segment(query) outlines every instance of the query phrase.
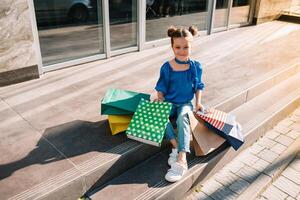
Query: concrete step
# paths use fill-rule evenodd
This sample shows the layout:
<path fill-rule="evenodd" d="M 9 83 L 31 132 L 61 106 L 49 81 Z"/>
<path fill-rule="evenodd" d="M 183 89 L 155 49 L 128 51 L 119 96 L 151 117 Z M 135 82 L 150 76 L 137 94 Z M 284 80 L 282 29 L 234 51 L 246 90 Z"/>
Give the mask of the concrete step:
<path fill-rule="evenodd" d="M 163 156 L 167 155 L 168 150 L 164 151 L 166 144 L 163 144 L 162 148 L 158 148 L 130 140 L 126 140 L 121 136 L 117 136 L 118 140 L 113 142 L 109 145 L 105 142 L 98 145 L 103 145 L 103 153 L 86 161 L 67 171 L 15 196 L 10 199 L 42 199 L 62 199 L 72 199 L 80 197 L 85 192 L 89 193 L 119 175 L 150 157 L 157 154 Z M 227 100 L 219 103 L 216 105 L 210 105 L 226 111 L 230 111 L 235 108 L 247 102 L 268 90 L 275 85 L 279 84 L 287 78 L 294 75 L 300 71 L 300 63 L 297 63 L 275 74 L 245 90 L 239 93 Z M 84 190 L 78 188 L 82 187 L 82 182 L 84 182 L 85 186 Z M 108 140 L 104 134 L 103 136 L 103 141 Z M 66 191 L 71 191 L 66 195 Z M 161 151 L 166 153 L 158 153 Z"/>
<path fill-rule="evenodd" d="M 120 176 L 115 178 L 95 191 L 89 194 L 91 199 L 119 199 L 121 194 L 123 199 L 179 199 L 195 184 L 208 178 L 221 168 L 242 150 L 253 143 L 269 129 L 281 119 L 284 117 L 300 104 L 300 74 L 297 74 L 280 83 L 272 88 L 267 90 L 254 98 L 233 110 L 232 113 L 236 115 L 238 121 L 242 124 L 245 136 L 245 143 L 241 149 L 237 152 L 230 148 L 224 145 L 210 155 L 202 157 L 196 157 L 190 154 L 188 160 L 189 170 L 186 176 L 179 182 L 172 184 L 164 180 L 164 176 L 168 169 L 167 160 L 169 150 L 167 149 L 148 159 L 144 162 L 127 171 Z"/>

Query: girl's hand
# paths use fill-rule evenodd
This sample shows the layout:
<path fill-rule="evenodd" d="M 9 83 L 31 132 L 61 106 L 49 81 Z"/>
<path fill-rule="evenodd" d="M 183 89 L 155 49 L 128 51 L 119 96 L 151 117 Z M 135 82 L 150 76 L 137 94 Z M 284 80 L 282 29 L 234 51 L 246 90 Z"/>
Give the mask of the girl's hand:
<path fill-rule="evenodd" d="M 163 99 L 156 97 L 158 98 L 153 99 L 153 102 L 163 102 Z"/>
<path fill-rule="evenodd" d="M 204 112 L 204 107 L 201 103 L 197 103 L 195 107 L 196 109 L 196 111 L 200 111 Z"/>
<path fill-rule="evenodd" d="M 164 97 L 163 93 L 162 93 L 158 91 L 157 94 L 156 98 L 152 101 L 157 102 L 163 102 L 164 101 Z"/>

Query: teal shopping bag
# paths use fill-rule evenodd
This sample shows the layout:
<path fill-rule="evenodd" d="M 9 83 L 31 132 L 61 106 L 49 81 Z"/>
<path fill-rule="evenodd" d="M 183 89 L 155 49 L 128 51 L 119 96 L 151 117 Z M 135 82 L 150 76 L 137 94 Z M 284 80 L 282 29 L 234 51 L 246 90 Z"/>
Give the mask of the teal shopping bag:
<path fill-rule="evenodd" d="M 172 106 L 172 103 L 162 102 L 151 102 L 147 100 L 142 99 L 139 104 L 135 113 L 127 129 L 126 134 L 128 138 L 135 140 L 152 145 L 156 146 L 160 146 L 163 139 L 167 124 L 169 121 L 169 117 Z"/>
<path fill-rule="evenodd" d="M 141 93 L 125 90 L 111 88 L 106 92 L 105 96 L 101 101 L 101 114 L 112 115 L 124 115 L 133 114 L 136 110 L 137 107 L 139 103 L 142 98 L 149 100 L 151 95 L 147 94 Z"/>

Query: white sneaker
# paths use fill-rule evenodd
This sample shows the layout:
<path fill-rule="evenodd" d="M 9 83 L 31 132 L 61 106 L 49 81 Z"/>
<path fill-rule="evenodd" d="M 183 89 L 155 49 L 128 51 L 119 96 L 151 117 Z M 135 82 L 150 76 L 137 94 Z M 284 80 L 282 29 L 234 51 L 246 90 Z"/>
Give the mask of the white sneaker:
<path fill-rule="evenodd" d="M 177 162 L 173 163 L 165 176 L 165 179 L 170 182 L 175 182 L 180 180 L 187 171 L 188 169 L 187 165 L 183 165 Z"/>
<path fill-rule="evenodd" d="M 172 152 L 169 154 L 168 165 L 170 166 L 177 161 L 178 155 L 178 149 L 176 148 L 172 148 Z"/>

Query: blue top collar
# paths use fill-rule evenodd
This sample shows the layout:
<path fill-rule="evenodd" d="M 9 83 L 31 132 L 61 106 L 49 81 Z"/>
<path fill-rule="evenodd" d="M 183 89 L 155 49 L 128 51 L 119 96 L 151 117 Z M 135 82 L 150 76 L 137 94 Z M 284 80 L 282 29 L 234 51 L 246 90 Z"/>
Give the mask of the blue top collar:
<path fill-rule="evenodd" d="M 178 60 L 175 56 L 175 62 L 178 64 L 189 64 L 190 63 L 190 59 L 189 59 L 186 61 L 182 61 Z"/>

